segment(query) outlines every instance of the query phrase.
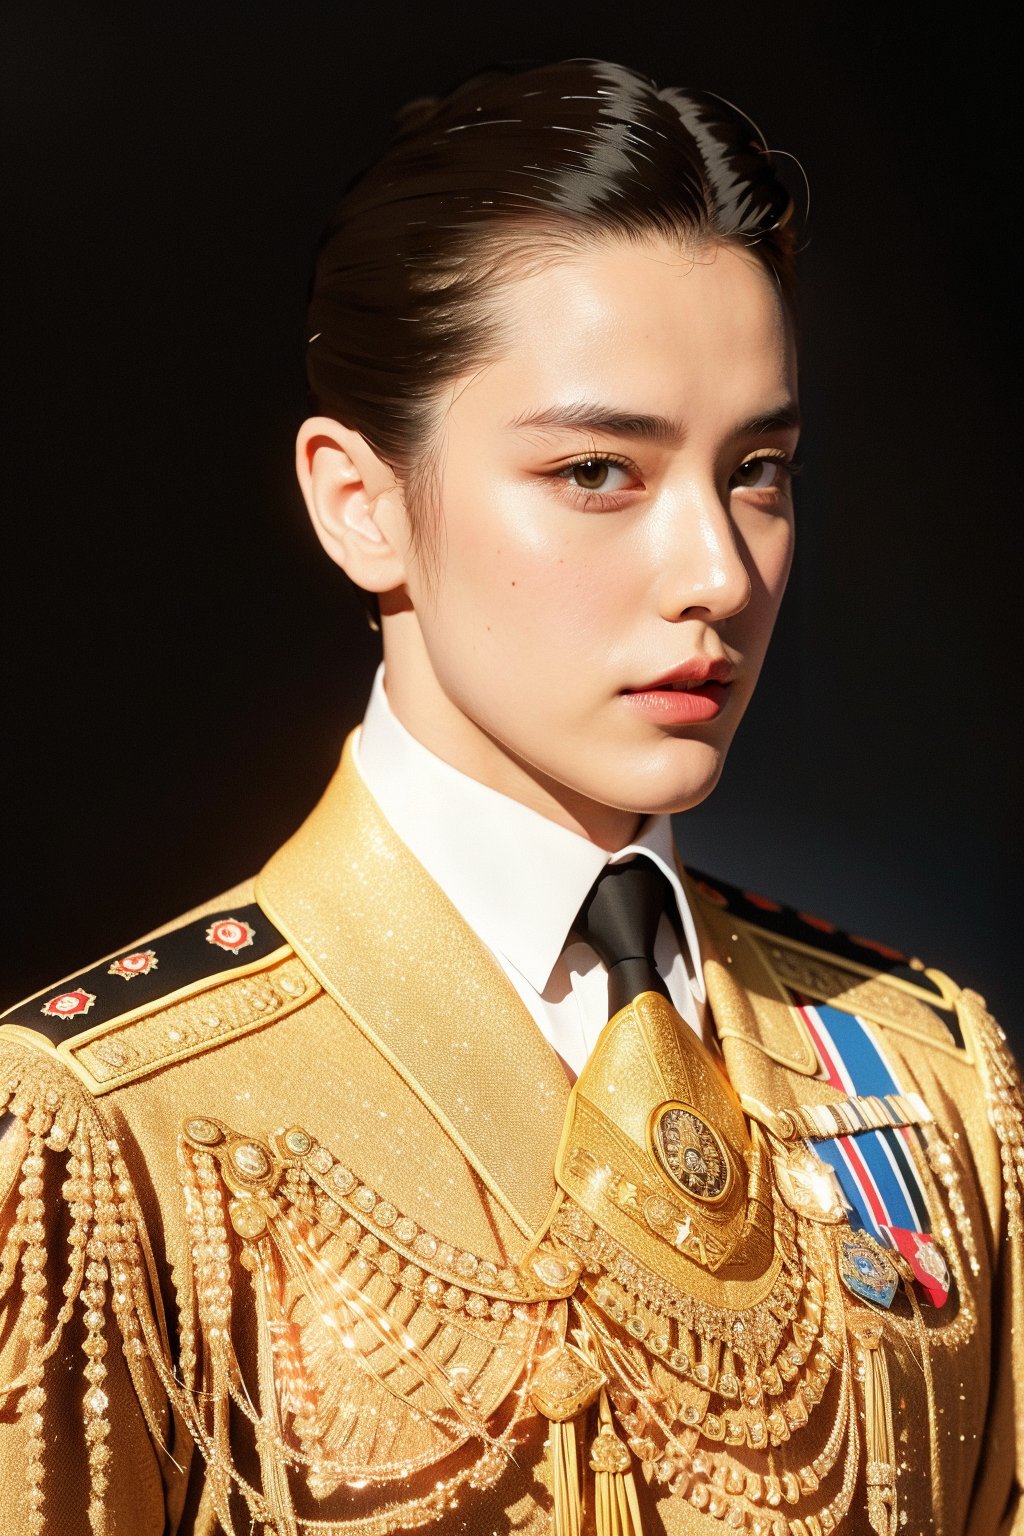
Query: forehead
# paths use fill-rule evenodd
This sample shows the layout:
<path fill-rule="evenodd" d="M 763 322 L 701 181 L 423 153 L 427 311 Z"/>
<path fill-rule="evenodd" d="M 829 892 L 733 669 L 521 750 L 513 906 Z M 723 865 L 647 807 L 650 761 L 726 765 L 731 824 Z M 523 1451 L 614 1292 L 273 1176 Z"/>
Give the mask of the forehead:
<path fill-rule="evenodd" d="M 603 244 L 557 260 L 542 270 L 504 284 L 498 301 L 503 342 L 495 361 L 455 387 L 451 416 L 479 428 L 482 418 L 515 417 L 582 399 L 597 399 L 625 409 L 671 415 L 692 429 L 756 415 L 766 405 L 796 394 L 796 361 L 791 329 L 776 283 L 756 257 L 729 244 L 703 245 L 687 251 L 664 241 L 641 245 Z"/>

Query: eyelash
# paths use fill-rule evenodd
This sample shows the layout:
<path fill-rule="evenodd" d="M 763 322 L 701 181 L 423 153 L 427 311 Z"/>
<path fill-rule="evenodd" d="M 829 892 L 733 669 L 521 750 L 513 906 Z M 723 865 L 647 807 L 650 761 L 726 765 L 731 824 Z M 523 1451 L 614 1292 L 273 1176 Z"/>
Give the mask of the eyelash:
<path fill-rule="evenodd" d="M 800 474 L 803 466 L 800 461 L 782 454 L 768 453 L 756 454 L 746 457 L 737 468 L 737 472 L 748 465 L 767 462 L 777 466 L 789 480 Z M 772 487 L 768 491 L 776 488 Z"/>
<path fill-rule="evenodd" d="M 578 456 L 555 472 L 553 479 L 561 482 L 572 499 L 578 503 L 582 501 L 584 509 L 594 500 L 607 504 L 623 494 L 622 491 L 609 493 L 573 485 L 570 477 L 574 469 L 590 464 L 597 465 L 610 465 L 632 473 L 639 479 L 639 472 L 635 464 L 627 458 L 610 453 L 586 453 Z"/>
<path fill-rule="evenodd" d="M 585 510 L 594 501 L 607 505 L 623 494 L 623 491 L 609 493 L 573 485 L 570 478 L 573 470 L 584 465 L 611 465 L 633 473 L 640 479 L 638 468 L 629 458 L 611 453 L 586 453 L 576 457 L 555 472 L 552 478 L 560 482 L 572 499 Z M 749 464 L 766 461 L 776 465 L 791 480 L 803 470 L 802 462 L 783 454 L 764 453 L 751 455 L 743 460 L 736 471 Z M 760 493 L 755 487 L 754 494 L 771 495 L 776 488 L 770 487 Z"/>

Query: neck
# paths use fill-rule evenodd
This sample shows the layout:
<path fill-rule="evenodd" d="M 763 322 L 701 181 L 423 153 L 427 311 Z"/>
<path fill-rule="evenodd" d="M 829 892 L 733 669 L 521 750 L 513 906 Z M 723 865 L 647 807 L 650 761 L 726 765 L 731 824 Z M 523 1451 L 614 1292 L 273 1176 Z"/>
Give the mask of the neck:
<path fill-rule="evenodd" d="M 637 812 L 596 802 L 568 786 L 553 780 L 471 719 L 443 690 L 431 666 L 409 666 L 392 624 L 384 623 L 385 684 L 389 705 L 402 726 L 428 750 L 466 775 L 524 805 L 611 853 L 632 841 L 643 819 Z"/>

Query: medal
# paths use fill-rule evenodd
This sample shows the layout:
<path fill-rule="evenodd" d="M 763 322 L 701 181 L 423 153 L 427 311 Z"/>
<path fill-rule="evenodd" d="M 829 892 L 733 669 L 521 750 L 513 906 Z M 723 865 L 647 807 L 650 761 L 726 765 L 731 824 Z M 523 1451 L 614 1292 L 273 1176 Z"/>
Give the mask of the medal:
<path fill-rule="evenodd" d="M 800 1146 L 778 1152 L 773 1157 L 773 1167 L 777 1188 L 782 1198 L 795 1213 L 817 1222 L 833 1224 L 847 1220 L 848 1209 L 836 1171 L 805 1146 Z"/>
<path fill-rule="evenodd" d="M 891 1307 L 899 1282 L 899 1275 L 888 1258 L 866 1234 L 851 1233 L 847 1236 L 840 1236 L 838 1243 L 838 1266 L 841 1280 L 848 1291 L 858 1299 L 887 1308 Z"/>
<path fill-rule="evenodd" d="M 908 1262 L 916 1280 L 933 1307 L 941 1307 L 947 1301 L 952 1282 L 949 1268 L 942 1250 L 931 1235 L 892 1226 L 886 1226 L 881 1229 L 887 1236 L 895 1248 Z"/>

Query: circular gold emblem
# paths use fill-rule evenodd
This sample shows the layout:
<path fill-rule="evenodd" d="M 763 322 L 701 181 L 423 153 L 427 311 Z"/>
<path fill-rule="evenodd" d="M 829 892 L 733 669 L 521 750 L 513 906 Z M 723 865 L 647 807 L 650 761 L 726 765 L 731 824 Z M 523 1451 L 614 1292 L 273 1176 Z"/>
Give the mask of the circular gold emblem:
<path fill-rule="evenodd" d="M 715 1130 L 690 1106 L 679 1103 L 666 1103 L 657 1108 L 652 1116 L 650 1136 L 652 1150 L 659 1164 L 672 1183 L 692 1198 L 707 1202 L 717 1201 L 724 1196 L 730 1184 L 731 1170 L 725 1146 Z"/>

